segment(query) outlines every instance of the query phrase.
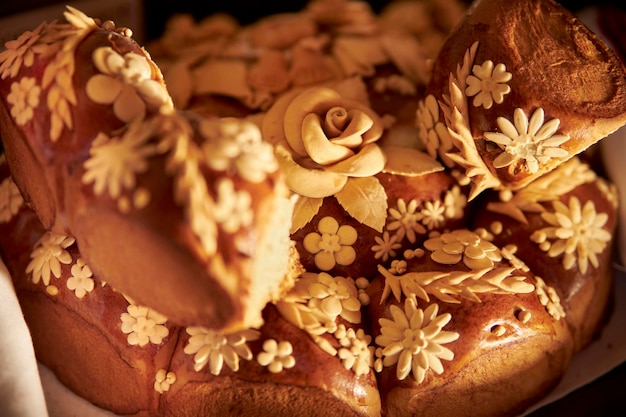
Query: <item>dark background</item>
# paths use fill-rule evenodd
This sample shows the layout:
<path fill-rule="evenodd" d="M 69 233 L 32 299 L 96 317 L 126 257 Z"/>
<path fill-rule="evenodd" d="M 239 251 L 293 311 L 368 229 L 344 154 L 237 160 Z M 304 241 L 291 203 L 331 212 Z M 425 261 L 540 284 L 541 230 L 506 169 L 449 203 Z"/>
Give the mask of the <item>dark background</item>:
<path fill-rule="evenodd" d="M 243 24 L 252 22 L 260 17 L 280 12 L 299 11 L 307 4 L 307 0 L 257 0 L 253 1 L 247 0 L 228 0 L 216 2 L 207 0 L 191 0 L 157 1 L 145 1 L 144 12 L 146 16 L 146 35 L 148 40 L 159 36 L 163 30 L 165 21 L 173 12 L 190 13 L 199 18 L 215 12 L 223 12 L 233 15 Z M 626 9 L 626 1 L 563 0 L 559 2 L 574 12 L 588 5 L 597 5 L 603 3 L 618 5 Z M 386 0 L 368 0 L 374 11 L 379 11 L 390 1 Z M 470 0 L 462 0 L 469 4 Z"/>
<path fill-rule="evenodd" d="M 191 13 L 198 19 L 215 12 L 224 12 L 233 15 L 243 24 L 249 23 L 260 17 L 275 13 L 301 10 L 306 4 L 307 0 L 226 0 L 222 1 L 202 0 L 144 0 L 143 5 L 146 25 L 145 30 L 146 40 L 157 38 L 163 32 L 165 21 L 174 13 Z M 0 17 L 32 9 L 38 7 L 61 3 L 59 0 L 28 0 L 14 1 L 0 0 Z M 576 11 L 588 5 L 612 4 L 626 9 L 626 1 L 563 0 L 559 2 L 571 10 Z M 373 10 L 378 11 L 390 1 L 387 0 L 370 0 Z"/>

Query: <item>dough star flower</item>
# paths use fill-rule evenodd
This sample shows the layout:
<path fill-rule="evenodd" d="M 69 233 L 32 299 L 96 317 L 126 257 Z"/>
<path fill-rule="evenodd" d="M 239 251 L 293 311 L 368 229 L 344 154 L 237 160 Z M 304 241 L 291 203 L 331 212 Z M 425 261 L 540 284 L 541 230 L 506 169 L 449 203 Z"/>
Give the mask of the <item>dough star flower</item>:
<path fill-rule="evenodd" d="M 542 108 L 536 109 L 529 120 L 522 108 L 516 108 L 514 112 L 514 122 L 512 123 L 504 117 L 498 117 L 497 122 L 501 132 L 484 132 L 485 138 L 503 147 L 504 151 L 494 159 L 493 164 L 495 168 L 504 168 L 519 160 L 524 161 L 529 172 L 536 173 L 539 169 L 539 165 L 546 162 L 552 158 L 564 158 L 568 156 L 568 151 L 558 147 L 569 140 L 569 135 L 556 134 L 560 124 L 560 119 L 552 119 L 544 124 L 544 112 Z"/>
<path fill-rule="evenodd" d="M 199 373 L 208 363 L 211 374 L 216 375 L 220 374 L 225 363 L 233 371 L 239 370 L 239 359 L 251 360 L 253 356 L 251 351 L 247 344 L 248 341 L 258 340 L 259 336 L 258 330 L 251 329 L 247 329 L 226 335 L 226 334 L 202 327 L 190 327 L 185 330 L 190 336 L 188 343 L 184 348 L 184 354 L 194 354 L 194 370 Z"/>
<path fill-rule="evenodd" d="M 467 96 L 474 96 L 473 105 L 476 107 L 482 106 L 486 109 L 490 109 L 493 105 L 494 101 L 498 104 L 502 103 L 505 95 L 511 91 L 510 87 L 506 83 L 511 80 L 512 74 L 506 71 L 506 66 L 500 63 L 495 66 L 491 60 L 487 60 L 481 65 L 473 65 L 472 74 L 466 78 L 467 87 L 465 91 Z"/>
<path fill-rule="evenodd" d="M 133 123 L 127 133 L 120 137 L 110 137 L 103 133 L 99 134 L 95 139 L 89 152 L 90 156 L 84 163 L 85 172 L 82 179 L 84 184 L 94 183 L 94 193 L 101 196 L 106 190 L 113 199 L 119 198 L 124 190 L 131 190 L 135 188 L 137 175 L 146 172 L 149 167 L 149 158 L 157 154 L 157 146 L 149 142 L 150 136 L 148 130 L 142 128 L 140 123 Z"/>
<path fill-rule="evenodd" d="M 586 273 L 590 264 L 596 268 L 600 265 L 597 255 L 602 252 L 611 239 L 611 234 L 604 227 L 608 219 L 607 213 L 597 213 L 593 201 L 587 201 L 583 206 L 578 198 L 571 196 L 568 206 L 558 200 L 553 202 L 554 212 L 542 213 L 542 218 L 551 226 L 535 231 L 530 239 L 539 244 L 542 249 L 546 251 L 551 258 L 563 255 L 563 266 L 568 270 L 577 265 L 581 273 Z"/>
<path fill-rule="evenodd" d="M 374 236 L 375 243 L 371 248 L 375 253 L 375 259 L 382 259 L 383 262 L 385 262 L 390 258 L 396 257 L 396 250 L 401 248 L 402 244 L 398 242 L 398 235 L 396 234 L 390 236 L 389 232 L 385 231 L 382 236 Z"/>
<path fill-rule="evenodd" d="M 428 201 L 424 203 L 424 207 L 421 212 L 422 217 L 422 221 L 426 226 L 430 230 L 434 229 L 440 226 L 445 220 L 445 215 L 446 207 L 438 200 L 433 201 Z"/>
<path fill-rule="evenodd" d="M 424 216 L 416 211 L 418 204 L 414 199 L 410 200 L 408 204 L 402 199 L 398 199 L 397 204 L 397 208 L 389 208 L 389 216 L 393 219 L 387 226 L 387 228 L 390 232 L 396 230 L 397 241 L 402 241 L 406 235 L 410 243 L 415 243 L 416 239 L 416 234 L 426 234 L 426 229 L 419 222 Z"/>
<path fill-rule="evenodd" d="M 66 249 L 75 243 L 74 238 L 52 232 L 47 232 L 39 239 L 31 253 L 31 260 L 27 266 L 26 271 L 27 274 L 32 273 L 32 282 L 37 284 L 41 279 L 46 287 L 50 284 L 51 274 L 58 279 L 61 274 L 61 264 L 70 264 L 72 260 L 71 254 Z"/>
<path fill-rule="evenodd" d="M 417 384 L 423 382 L 426 372 L 431 369 L 438 374 L 443 373 L 443 366 L 441 360 L 450 360 L 454 359 L 454 353 L 443 345 L 459 339 L 459 333 L 441 330 L 453 318 L 449 313 L 438 315 L 438 304 L 432 304 L 424 310 L 418 308 L 414 299 L 407 298 L 403 309 L 395 305 L 390 306 L 391 319 L 384 318 L 378 319 L 381 326 L 381 334 L 374 339 L 378 345 L 382 347 L 383 365 L 388 366 L 397 365 L 396 375 L 399 380 L 404 380 L 412 372 Z"/>

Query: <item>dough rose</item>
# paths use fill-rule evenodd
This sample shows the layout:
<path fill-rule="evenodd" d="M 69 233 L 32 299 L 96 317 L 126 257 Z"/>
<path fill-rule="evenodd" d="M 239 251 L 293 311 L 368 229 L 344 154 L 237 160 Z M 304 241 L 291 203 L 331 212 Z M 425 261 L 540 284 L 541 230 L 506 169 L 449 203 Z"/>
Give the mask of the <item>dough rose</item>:
<path fill-rule="evenodd" d="M 321 198 L 333 195 L 342 190 L 350 177 L 369 177 L 381 171 L 385 165 L 385 157 L 381 149 L 376 143 L 383 133 L 383 124 L 379 116 L 371 109 L 359 101 L 344 98 L 335 90 L 323 87 L 315 87 L 280 99 L 268 112 L 263 125 L 264 137 L 275 144 L 279 163 L 287 179 L 288 186 L 295 192 L 306 197 Z"/>

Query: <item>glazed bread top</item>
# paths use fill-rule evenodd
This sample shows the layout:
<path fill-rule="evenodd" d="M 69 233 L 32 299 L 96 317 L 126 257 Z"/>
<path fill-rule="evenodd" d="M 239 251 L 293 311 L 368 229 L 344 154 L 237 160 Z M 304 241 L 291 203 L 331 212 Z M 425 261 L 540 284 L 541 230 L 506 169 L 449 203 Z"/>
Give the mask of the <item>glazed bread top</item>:
<path fill-rule="evenodd" d="M 472 198 L 486 188 L 520 188 L 592 145 L 626 123 L 626 75 L 623 65 L 612 50 L 565 8 L 552 1 L 527 0 L 510 3 L 498 0 L 481 0 L 473 4 L 466 18 L 454 31 L 440 52 L 418 117 L 425 145 L 432 154 L 437 154 L 450 166 L 457 165 L 463 168 L 474 183 Z M 434 115 L 435 121 L 447 125 L 443 132 L 431 125 L 429 113 Z M 427 135 L 432 130 L 440 134 Z"/>
<path fill-rule="evenodd" d="M 271 146 L 262 141 L 258 127 L 240 120 L 203 119 L 193 114 L 175 112 L 160 73 L 145 50 L 132 39 L 128 30 L 115 28 L 112 22 L 100 23 L 69 7 L 65 23 L 45 23 L 10 43 L 0 57 L 2 104 L 0 114 L 6 158 L 17 186 L 40 217 L 44 226 L 55 232 L 75 237 L 88 264 L 114 287 L 164 314 L 172 321 L 183 324 L 201 324 L 214 328 L 238 328 L 260 323 L 262 307 L 291 285 L 290 273 L 296 271 L 288 235 L 291 207 Z"/>

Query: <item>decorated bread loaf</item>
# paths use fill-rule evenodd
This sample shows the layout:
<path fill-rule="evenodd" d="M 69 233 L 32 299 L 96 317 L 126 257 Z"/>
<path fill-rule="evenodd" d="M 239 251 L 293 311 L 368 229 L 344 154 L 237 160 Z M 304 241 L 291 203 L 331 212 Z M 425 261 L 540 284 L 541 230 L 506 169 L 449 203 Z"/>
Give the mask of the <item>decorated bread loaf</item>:
<path fill-rule="evenodd" d="M 263 306 L 291 285 L 298 265 L 288 238 L 291 204 L 271 146 L 262 140 L 257 126 L 238 120 L 205 120 L 191 114 L 175 112 L 158 70 L 146 52 L 129 37 L 129 30 L 116 30 L 110 21 L 102 24 L 71 8 L 64 14 L 68 22 L 44 24 L 9 44 L 1 58 L 2 121 L 4 152 L 18 187 L 49 230 L 74 237 L 85 259 L 96 274 L 106 276 L 110 285 L 181 324 L 202 324 L 215 328 L 243 328 L 260 322 Z"/>
<path fill-rule="evenodd" d="M 313 270 L 303 273 L 292 290 L 276 302 L 265 306 L 262 326 L 224 333 L 201 326 L 179 326 L 158 312 L 117 291 L 93 273 L 78 251 L 75 239 L 46 230 L 25 203 L 11 178 L 2 176 L 1 252 L 9 267 L 40 361 L 54 371 L 60 381 L 91 403 L 121 415 L 231 415 L 265 413 L 276 415 L 422 415 L 513 416 L 546 394 L 563 377 L 573 354 L 585 347 L 601 327 L 611 301 L 610 236 L 615 226 L 615 190 L 575 158 L 548 174 L 568 185 L 559 187 L 539 202 L 543 210 L 526 210 L 535 201 L 521 191 L 504 202 L 484 196 L 473 203 L 490 221 L 477 217 L 465 227 L 433 231 L 396 253 L 386 252 L 373 276 L 354 278 Z M 561 219 L 563 229 L 572 232 L 570 240 L 594 249 L 587 259 L 579 252 L 549 253 L 543 242 L 556 242 L 554 220 Z M 526 225 L 513 216 L 496 214 L 512 201 L 532 220 Z M 591 191 L 586 208 L 576 207 L 578 197 Z M 549 267 L 531 269 L 524 259 L 536 266 L 541 258 Z M 394 232 L 393 221 L 385 227 L 385 233 Z M 586 239 L 581 228 L 591 229 Z M 538 182 L 535 191 L 546 186 Z M 477 397 L 483 406 L 476 408 Z"/>
<path fill-rule="evenodd" d="M 0 56 L 2 73 L 2 138 L 7 143 L 6 163 L 0 159 L 0 252 L 12 274 L 39 357 L 74 392 L 98 406 L 121 415 L 446 416 L 516 416 L 552 390 L 565 374 L 572 358 L 601 331 L 612 301 L 611 255 L 618 208 L 615 186 L 577 154 L 626 122 L 626 75 L 611 51 L 563 7 L 551 1 L 521 0 L 505 6 L 498 0 L 478 0 L 462 17 L 463 4 L 444 0 L 396 2 L 377 16 L 364 1 L 313 0 L 301 12 L 270 16 L 246 27 L 220 14 L 195 23 L 190 16 L 173 16 L 165 34 L 144 50 L 112 28 L 69 8 L 68 23 L 45 25 L 22 37 Z M 85 73 L 72 81 L 80 100 L 67 103 L 74 124 L 63 124 L 56 142 L 46 126 L 52 112 L 38 103 L 54 99 L 36 68 L 52 68 L 52 57 L 37 55 L 55 41 L 87 28 L 90 36 L 106 31 L 105 39 L 121 38 L 139 52 L 128 57 L 123 50 L 106 50 L 113 70 L 103 71 L 86 43 L 76 40 L 76 73 Z M 135 94 L 145 112 L 123 120 L 115 100 L 93 104 L 93 78 L 99 86 L 114 83 Z M 140 56 L 151 69 L 149 101 L 128 74 Z M 96 108 L 104 115 L 92 123 L 86 116 Z"/>
<path fill-rule="evenodd" d="M 82 207 L 76 201 L 76 185 L 72 188 L 66 184 L 66 178 L 81 178 L 80 168 L 89 154 L 90 148 L 98 134 L 110 135 L 134 119 L 156 113 L 162 108 L 172 108 L 171 100 L 164 85 L 160 71 L 147 54 L 131 37 L 131 29 L 116 28 L 112 21 L 101 22 L 85 15 L 76 9 L 68 8 L 64 15 L 65 22 L 45 22 L 8 43 L 0 58 L 0 90 L 2 94 L 1 117 L 5 154 L 18 186 L 31 206 L 35 209 L 46 227 L 61 232 L 69 232 L 74 218 Z"/>

